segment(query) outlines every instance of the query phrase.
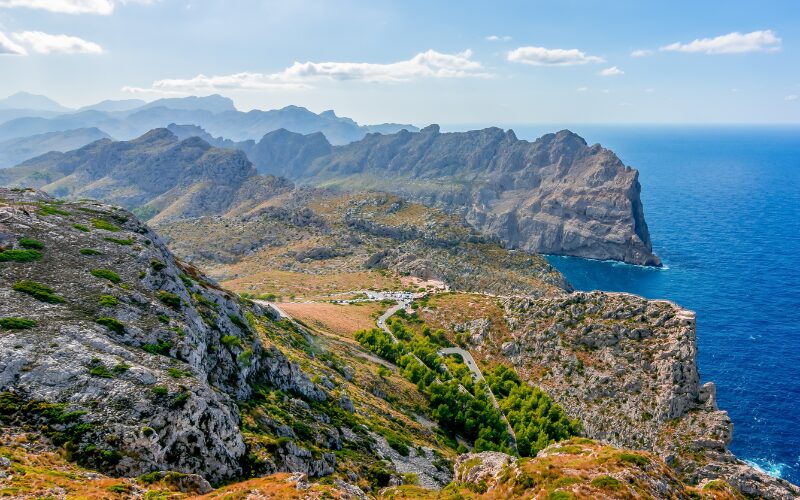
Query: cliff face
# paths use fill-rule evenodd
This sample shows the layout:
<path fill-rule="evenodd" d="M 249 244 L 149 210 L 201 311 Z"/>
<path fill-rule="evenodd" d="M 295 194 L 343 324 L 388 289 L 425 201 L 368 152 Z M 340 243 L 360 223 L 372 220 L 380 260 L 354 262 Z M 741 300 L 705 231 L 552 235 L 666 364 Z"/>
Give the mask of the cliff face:
<path fill-rule="evenodd" d="M 371 134 L 360 141 L 334 148 L 330 154 L 317 158 L 304 170 L 279 171 L 291 179 L 348 190 L 377 189 L 398 194 L 461 214 L 478 229 L 500 237 L 507 245 L 533 252 L 615 260 L 642 265 L 660 265 L 660 260 L 654 255 L 640 197 L 638 171 L 625 166 L 614 153 L 597 145 L 588 146 L 582 138 L 568 131 L 545 135 L 532 143 L 517 139 L 513 132 L 492 128 L 461 133 L 440 133 L 438 126 L 432 125 L 417 133 L 403 131 L 390 135 Z"/>

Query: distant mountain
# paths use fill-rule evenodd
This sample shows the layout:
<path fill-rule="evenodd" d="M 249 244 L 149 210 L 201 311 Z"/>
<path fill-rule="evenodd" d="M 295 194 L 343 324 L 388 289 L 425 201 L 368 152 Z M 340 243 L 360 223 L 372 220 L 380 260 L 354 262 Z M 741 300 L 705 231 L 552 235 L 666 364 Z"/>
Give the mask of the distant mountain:
<path fill-rule="evenodd" d="M 111 138 L 108 134 L 96 128 L 70 130 L 61 132 L 53 132 L 0 142 L 0 168 L 11 167 L 31 158 L 53 151 L 62 152 L 79 148 L 89 143 L 105 138 Z"/>
<path fill-rule="evenodd" d="M 374 190 L 391 192 L 430 205 L 441 206 L 464 217 L 476 228 L 501 238 L 506 244 L 532 252 L 617 260 L 635 264 L 660 265 L 660 260 L 654 255 L 641 201 L 637 171 L 625 166 L 613 152 L 598 145 L 588 146 L 582 138 L 568 131 L 545 135 L 534 142 L 518 140 L 512 131 L 491 128 L 460 133 L 440 133 L 438 126 L 432 125 L 417 133 L 402 131 L 392 135 L 369 134 L 362 140 L 333 148 L 326 155 L 313 137 L 284 133 L 279 140 L 262 139 L 258 157 L 249 152 L 262 173 L 282 175 L 298 182 L 337 188 L 347 191 Z"/>
<path fill-rule="evenodd" d="M 360 125 L 351 119 L 339 117 L 332 110 L 317 114 L 299 106 L 288 106 L 279 110 L 241 112 L 235 109 L 230 99 L 219 96 L 162 99 L 130 109 L 119 109 L 127 106 L 116 101 L 102 103 L 84 108 L 76 112 L 53 115 L 43 115 L 43 111 L 10 114 L 0 125 L 0 141 L 51 132 L 96 127 L 117 138 L 132 139 L 151 129 L 165 127 L 172 123 L 191 124 L 202 128 L 213 136 L 221 136 L 234 141 L 259 140 L 266 133 L 283 128 L 301 134 L 323 133 L 331 144 L 345 144 L 362 138 L 371 132 L 393 133 L 402 129 L 413 131 L 419 130 L 412 125 L 394 124 Z M 4 117 L 0 109 L 0 121 Z"/>
<path fill-rule="evenodd" d="M 53 100 L 45 96 L 23 92 L 18 92 L 4 99 L 0 99 L 0 109 L 18 109 L 61 112 L 72 111 L 65 107 Z"/>
<path fill-rule="evenodd" d="M 195 96 L 191 96 L 179 98 L 165 98 L 156 100 L 145 104 L 138 110 L 161 107 L 176 110 L 201 110 L 208 111 L 212 113 L 220 113 L 228 111 L 236 111 L 235 105 L 231 99 L 217 94 L 201 97 Z"/>
<path fill-rule="evenodd" d="M 41 188 L 57 196 L 71 198 L 95 198 L 126 207 L 147 218 L 157 215 L 161 219 L 225 213 L 235 208 L 254 206 L 276 194 L 292 189 L 292 184 L 284 179 L 260 176 L 244 154 L 235 150 L 214 148 L 198 137 L 181 140 L 167 129 L 156 129 L 134 140 L 115 142 L 105 138 L 68 153 L 50 152 L 10 169 L 0 170 L 0 185 Z"/>
<path fill-rule="evenodd" d="M 98 103 L 82 107 L 77 111 L 85 111 L 90 110 L 110 112 L 114 112 L 127 111 L 147 105 L 147 102 L 139 99 L 126 99 L 122 100 L 105 100 Z"/>

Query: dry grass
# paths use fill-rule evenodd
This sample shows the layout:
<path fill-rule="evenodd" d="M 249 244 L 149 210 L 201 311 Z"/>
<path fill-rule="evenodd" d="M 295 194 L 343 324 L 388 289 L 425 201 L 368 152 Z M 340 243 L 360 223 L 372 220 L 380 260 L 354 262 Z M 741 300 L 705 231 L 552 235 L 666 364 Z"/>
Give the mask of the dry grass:
<path fill-rule="evenodd" d="M 392 276 L 370 271 L 319 275 L 276 270 L 267 270 L 222 282 L 225 288 L 234 290 L 238 293 L 246 292 L 256 294 L 273 293 L 283 298 L 310 299 L 324 299 L 340 293 L 366 289 L 387 290 L 401 289 L 400 280 Z"/>
<path fill-rule="evenodd" d="M 324 330 L 342 336 L 352 338 L 357 330 L 375 327 L 376 318 L 387 307 L 377 302 L 369 302 L 349 304 L 336 304 L 325 302 L 307 303 L 299 302 L 279 303 L 280 308 L 296 319 L 317 330 Z"/>

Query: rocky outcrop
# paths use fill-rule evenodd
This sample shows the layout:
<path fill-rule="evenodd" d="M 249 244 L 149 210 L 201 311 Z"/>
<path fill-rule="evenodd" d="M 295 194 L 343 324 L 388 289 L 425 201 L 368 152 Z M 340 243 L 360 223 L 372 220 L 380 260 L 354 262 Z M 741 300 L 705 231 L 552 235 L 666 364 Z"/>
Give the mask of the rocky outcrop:
<path fill-rule="evenodd" d="M 213 482 L 240 475 L 247 451 L 235 402 L 251 398 L 254 387 L 270 387 L 311 401 L 324 402 L 330 397 L 299 366 L 257 332 L 259 328 L 279 329 L 266 311 L 223 290 L 190 267 L 177 261 L 156 234 L 125 210 L 90 202 L 59 204 L 40 192 L 0 190 L 0 239 L 7 242 L 0 255 L 0 418 L 6 424 L 41 430 L 81 463 L 130 477 L 158 469 L 200 474 Z M 311 456 L 288 454 L 285 470 L 311 467 Z"/>
<path fill-rule="evenodd" d="M 689 484 L 699 484 L 721 478 L 743 494 L 769 498 L 794 498 L 800 494 L 800 487 L 767 475 L 738 460 L 727 448 L 734 428 L 727 413 L 717 408 L 713 382 L 701 384 L 696 359 L 695 314 L 669 302 L 649 300 L 626 294 L 576 292 L 565 296 L 537 299 L 508 299 L 504 303 L 511 339 L 493 344 L 490 338 L 477 349 L 492 352 L 511 362 L 524 378 L 542 388 L 572 416 L 580 419 L 585 436 L 621 447 L 649 450 L 657 454 Z"/>
<path fill-rule="evenodd" d="M 416 133 L 403 131 L 390 135 L 371 134 L 357 142 L 334 148 L 331 154 L 317 158 L 302 171 L 297 168 L 284 172 L 290 179 L 316 184 L 337 185 L 346 190 L 370 188 L 395 193 L 432 205 L 439 205 L 464 216 L 475 227 L 488 234 L 500 237 L 507 245 L 533 252 L 615 260 L 642 265 L 660 265 L 660 260 L 654 255 L 640 197 L 639 172 L 624 165 L 614 153 L 597 145 L 590 146 L 579 136 L 566 130 L 544 136 L 531 143 L 517 139 L 513 132 L 494 128 L 458 133 L 440 133 L 438 126 L 432 125 Z"/>

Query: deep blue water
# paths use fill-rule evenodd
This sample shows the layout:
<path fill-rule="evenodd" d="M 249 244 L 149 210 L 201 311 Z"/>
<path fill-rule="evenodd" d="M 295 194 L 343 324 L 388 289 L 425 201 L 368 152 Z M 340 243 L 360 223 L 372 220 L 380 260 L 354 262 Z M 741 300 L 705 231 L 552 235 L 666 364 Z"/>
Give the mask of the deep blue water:
<path fill-rule="evenodd" d="M 800 484 L 800 258 L 800 127 L 618 127 L 570 126 L 591 144 L 597 142 L 615 151 L 625 163 L 639 169 L 644 207 L 655 250 L 667 267 L 661 270 L 579 259 L 552 257 L 551 261 L 577 289 L 625 291 L 653 298 L 667 298 L 697 312 L 699 363 L 702 380 L 717 383 L 719 407 L 728 411 L 734 423 L 733 452 L 770 473 Z M 550 128 L 515 128 L 519 137 L 531 138 Z"/>

